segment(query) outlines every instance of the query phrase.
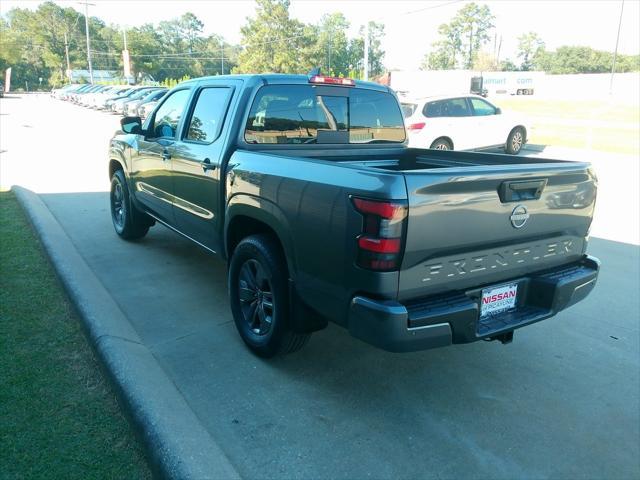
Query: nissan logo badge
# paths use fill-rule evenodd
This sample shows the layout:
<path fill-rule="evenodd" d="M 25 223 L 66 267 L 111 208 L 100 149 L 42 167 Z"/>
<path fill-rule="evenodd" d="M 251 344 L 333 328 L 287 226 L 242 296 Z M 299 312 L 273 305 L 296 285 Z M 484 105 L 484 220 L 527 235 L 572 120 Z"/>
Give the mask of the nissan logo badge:
<path fill-rule="evenodd" d="M 517 205 L 513 210 L 510 216 L 510 220 L 513 227 L 517 229 L 522 228 L 526 223 L 530 216 L 527 209 L 524 205 Z"/>

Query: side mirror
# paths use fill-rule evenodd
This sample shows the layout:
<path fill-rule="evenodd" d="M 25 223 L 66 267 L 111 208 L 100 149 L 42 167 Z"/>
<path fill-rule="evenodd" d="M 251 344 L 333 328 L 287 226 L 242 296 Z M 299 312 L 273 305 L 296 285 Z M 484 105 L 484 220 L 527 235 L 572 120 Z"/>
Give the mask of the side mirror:
<path fill-rule="evenodd" d="M 128 117 L 121 118 L 120 122 L 121 126 L 123 132 L 127 134 L 142 134 L 143 130 L 142 129 L 142 122 L 140 117 Z"/>
<path fill-rule="evenodd" d="M 495 113 L 496 115 L 501 114 L 502 114 L 502 110 L 498 107 L 496 107 Z"/>

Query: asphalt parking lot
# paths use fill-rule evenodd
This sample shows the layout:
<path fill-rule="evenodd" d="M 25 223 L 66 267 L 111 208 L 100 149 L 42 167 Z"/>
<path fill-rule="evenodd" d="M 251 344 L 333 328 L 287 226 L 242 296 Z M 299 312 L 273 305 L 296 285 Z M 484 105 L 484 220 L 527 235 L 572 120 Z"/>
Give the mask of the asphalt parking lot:
<path fill-rule="evenodd" d="M 604 262 L 597 289 L 585 301 L 547 321 L 517 331 L 513 344 L 479 343 L 410 354 L 391 354 L 366 346 L 335 325 L 313 336 L 308 346 L 297 354 L 265 362 L 246 351 L 233 325 L 226 296 L 226 265 L 163 227 L 155 226 L 141 243 L 125 243 L 114 235 L 108 210 L 106 154 L 107 141 L 118 124 L 118 118 L 42 97 L 3 99 L 0 104 L 0 176 L 3 186 L 17 183 L 38 192 L 78 250 L 137 330 L 200 420 L 242 476 L 253 478 L 462 478 L 638 478 L 640 474 L 640 302 L 640 254 L 633 214 L 638 205 L 626 203 L 637 194 L 637 167 L 604 169 L 600 175 L 599 214 L 588 251 Z M 626 207 L 619 219 L 614 215 L 617 198 Z M 631 160 L 622 158 L 621 167 Z"/>

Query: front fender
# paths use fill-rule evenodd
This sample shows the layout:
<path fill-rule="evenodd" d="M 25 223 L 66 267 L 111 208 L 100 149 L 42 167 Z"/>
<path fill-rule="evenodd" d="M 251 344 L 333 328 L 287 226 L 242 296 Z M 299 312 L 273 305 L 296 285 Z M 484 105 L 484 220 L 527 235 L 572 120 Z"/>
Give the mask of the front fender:
<path fill-rule="evenodd" d="M 131 168 L 130 161 L 131 156 L 130 151 L 131 148 L 137 149 L 137 135 L 122 134 L 119 130 L 110 141 L 109 148 L 109 163 L 116 161 L 121 164 L 127 179 Z M 109 173 L 112 174 L 111 167 Z"/>

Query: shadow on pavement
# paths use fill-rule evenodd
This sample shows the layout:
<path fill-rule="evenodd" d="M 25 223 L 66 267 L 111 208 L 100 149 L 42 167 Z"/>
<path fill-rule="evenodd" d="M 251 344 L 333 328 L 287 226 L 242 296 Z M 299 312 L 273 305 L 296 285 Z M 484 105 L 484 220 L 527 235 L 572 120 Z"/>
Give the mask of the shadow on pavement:
<path fill-rule="evenodd" d="M 350 337 L 346 331 L 334 325 L 314 335 L 307 347 L 297 354 L 265 362 L 248 353 L 235 330 L 226 299 L 226 265 L 162 226 L 154 227 L 146 238 L 137 243 L 122 242 L 112 230 L 106 192 L 41 196 L 91 267 L 171 377 L 205 427 L 218 442 L 243 476 L 300 478 L 475 477 L 637 477 L 640 473 L 637 460 L 640 419 L 638 410 L 639 372 L 639 246 L 592 238 L 589 252 L 603 260 L 602 272 L 597 287 L 587 300 L 551 319 L 516 332 L 513 345 L 482 342 L 411 354 L 393 354 L 377 350 Z"/>

